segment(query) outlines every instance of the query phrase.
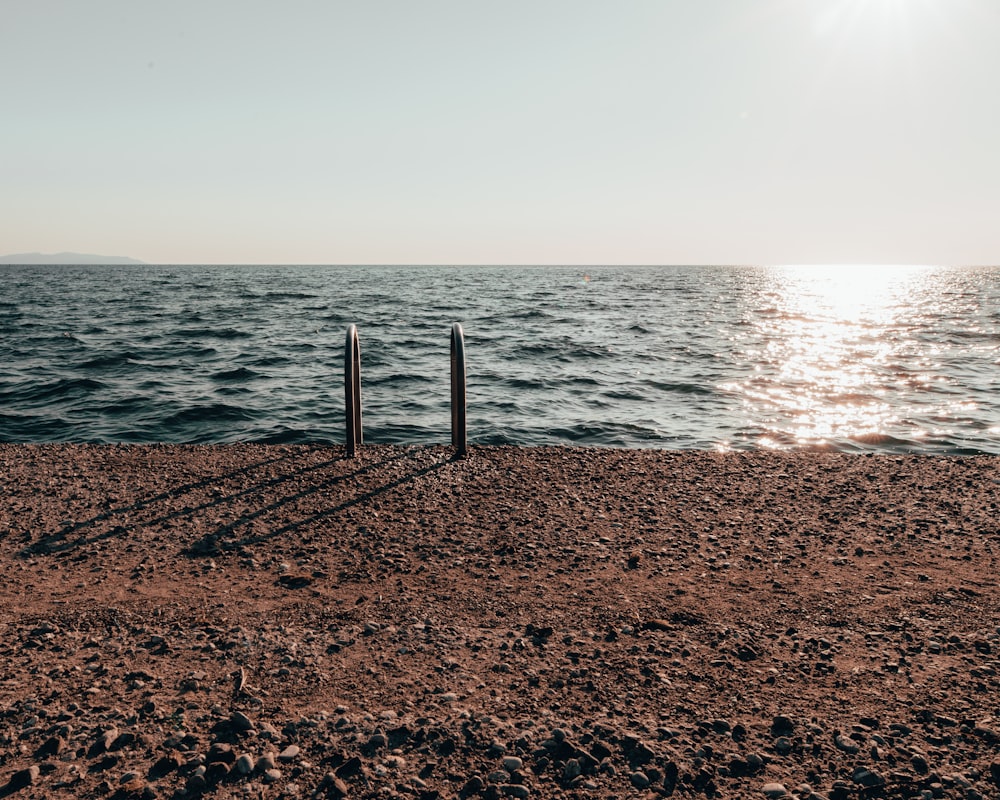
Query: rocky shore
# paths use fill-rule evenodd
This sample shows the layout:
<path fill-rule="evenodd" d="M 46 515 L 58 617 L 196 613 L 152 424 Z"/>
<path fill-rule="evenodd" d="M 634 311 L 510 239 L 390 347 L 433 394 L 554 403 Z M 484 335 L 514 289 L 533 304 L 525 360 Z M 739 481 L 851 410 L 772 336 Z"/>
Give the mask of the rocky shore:
<path fill-rule="evenodd" d="M 112 446 L 0 444 L 0 556 L 5 579 L 0 590 L 0 796 L 51 798 L 541 798 L 568 797 L 870 798 L 1000 798 L 1000 459 L 762 453 L 725 453 L 478 447 L 458 462 L 442 447 L 367 447 L 352 461 L 338 448 L 299 446 Z"/>

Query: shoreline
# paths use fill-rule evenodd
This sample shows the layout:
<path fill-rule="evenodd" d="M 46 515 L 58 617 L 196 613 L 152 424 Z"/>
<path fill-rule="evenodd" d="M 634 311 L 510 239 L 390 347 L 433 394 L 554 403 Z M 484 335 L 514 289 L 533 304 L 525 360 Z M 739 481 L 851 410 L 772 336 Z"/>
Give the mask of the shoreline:
<path fill-rule="evenodd" d="M 1000 606 L 995 577 L 1000 571 L 1000 456 L 631 450 L 615 448 L 471 446 L 469 459 L 455 461 L 446 447 L 367 445 L 350 461 L 338 445 L 0 445 L 0 531 L 7 582 L 0 589 L 3 729 L 0 785 L 29 796 L 387 797 L 714 796 L 797 797 L 990 797 L 1000 788 Z"/>

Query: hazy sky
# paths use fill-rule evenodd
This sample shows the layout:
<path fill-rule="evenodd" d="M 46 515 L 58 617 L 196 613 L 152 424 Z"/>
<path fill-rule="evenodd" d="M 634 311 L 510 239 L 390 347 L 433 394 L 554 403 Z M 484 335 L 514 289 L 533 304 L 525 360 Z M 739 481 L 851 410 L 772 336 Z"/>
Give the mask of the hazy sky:
<path fill-rule="evenodd" d="M 1000 0 L 453 0 L 267 0 L 0 0 L 0 253 L 73 250 L 175 263 L 1000 263 Z"/>

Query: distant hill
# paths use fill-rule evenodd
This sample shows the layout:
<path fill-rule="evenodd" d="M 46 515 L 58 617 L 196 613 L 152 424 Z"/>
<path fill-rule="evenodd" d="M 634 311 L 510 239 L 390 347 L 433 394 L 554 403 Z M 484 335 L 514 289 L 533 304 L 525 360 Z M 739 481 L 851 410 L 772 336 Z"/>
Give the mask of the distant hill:
<path fill-rule="evenodd" d="M 25 253 L 0 256 L 0 264 L 69 264 L 92 265 L 140 265 L 146 263 L 131 258 L 116 256 L 106 256 L 65 252 L 50 254 L 45 254 L 37 253 Z"/>

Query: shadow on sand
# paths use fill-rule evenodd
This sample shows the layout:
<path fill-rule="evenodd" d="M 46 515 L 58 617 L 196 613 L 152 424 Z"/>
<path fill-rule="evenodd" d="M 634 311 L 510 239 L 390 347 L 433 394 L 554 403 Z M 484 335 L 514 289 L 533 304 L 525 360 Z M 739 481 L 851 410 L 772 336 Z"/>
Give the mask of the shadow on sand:
<path fill-rule="evenodd" d="M 190 519 L 202 512 L 270 491 L 339 463 L 354 463 L 342 455 L 242 486 L 239 490 L 181 508 L 157 508 L 170 501 L 176 501 L 191 493 L 221 485 L 229 479 L 245 478 L 255 470 L 292 460 L 322 448 L 315 448 L 257 462 L 232 471 L 199 479 L 129 504 L 111 508 L 87 519 L 74 522 L 25 546 L 20 552 L 21 557 L 62 554 L 83 549 L 103 540 L 128 536 L 143 528 L 154 527 L 180 519 Z M 280 526 L 264 534 L 231 539 L 239 529 L 298 500 L 326 491 L 337 485 L 379 470 L 408 458 L 423 449 L 408 448 L 371 463 L 360 463 L 351 471 L 316 483 L 303 490 L 287 494 L 260 506 L 204 536 L 181 551 L 190 556 L 207 555 L 270 539 L 321 519 L 327 518 L 439 468 L 452 459 L 446 458 L 414 471 L 335 506 Z M 147 511 L 152 516 L 134 521 L 131 516 Z M 94 531 L 106 524 L 111 525 L 106 530 Z"/>

